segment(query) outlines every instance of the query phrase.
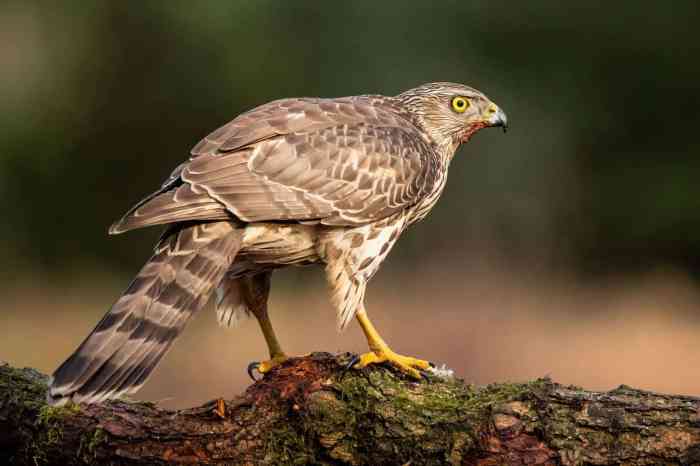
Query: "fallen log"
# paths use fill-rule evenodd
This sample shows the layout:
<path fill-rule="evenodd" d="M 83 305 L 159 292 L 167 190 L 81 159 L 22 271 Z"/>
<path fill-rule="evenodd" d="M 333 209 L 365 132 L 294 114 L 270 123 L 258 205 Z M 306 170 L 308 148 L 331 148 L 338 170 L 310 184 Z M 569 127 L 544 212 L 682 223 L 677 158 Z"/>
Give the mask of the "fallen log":
<path fill-rule="evenodd" d="M 97 405 L 73 405 L 57 408 L 45 404 L 46 376 L 32 369 L 19 369 L 0 363 L 0 464 L 33 465 L 252 464 L 390 465 L 403 464 L 528 465 L 672 465 L 700 464 L 700 398 L 652 393 L 623 386 L 608 392 L 595 392 L 542 379 L 527 383 L 507 383 L 476 387 L 450 377 L 432 376 L 422 381 L 410 380 L 389 367 L 344 370 L 350 355 L 315 354 L 289 360 L 249 387 L 244 394 L 230 400 L 216 400 L 199 407 L 175 411 L 161 409 L 153 403 L 119 400 Z"/>

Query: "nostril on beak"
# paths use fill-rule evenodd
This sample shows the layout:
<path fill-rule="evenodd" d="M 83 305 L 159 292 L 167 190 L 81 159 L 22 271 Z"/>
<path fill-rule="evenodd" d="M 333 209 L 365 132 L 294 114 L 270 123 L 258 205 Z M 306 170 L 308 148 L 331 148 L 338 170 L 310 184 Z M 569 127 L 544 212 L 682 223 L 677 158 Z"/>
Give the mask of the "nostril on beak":
<path fill-rule="evenodd" d="M 507 130 L 507 117 L 505 113 L 501 109 L 494 105 L 493 105 L 488 108 L 487 112 L 489 116 L 488 121 L 491 126 L 499 127 L 503 128 L 504 134 Z"/>

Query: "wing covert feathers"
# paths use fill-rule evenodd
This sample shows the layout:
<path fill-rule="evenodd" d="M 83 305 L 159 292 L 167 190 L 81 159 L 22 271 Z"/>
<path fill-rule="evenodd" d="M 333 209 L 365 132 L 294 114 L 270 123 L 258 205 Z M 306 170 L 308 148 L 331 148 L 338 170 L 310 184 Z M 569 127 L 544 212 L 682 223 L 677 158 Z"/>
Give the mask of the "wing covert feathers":
<path fill-rule="evenodd" d="M 232 219 L 231 215 L 224 206 L 212 198 L 204 191 L 199 192 L 190 185 L 182 183 L 180 186 L 157 192 L 148 197 L 135 206 L 109 229 L 109 234 L 119 234 L 134 229 L 155 225 L 197 220 L 219 220 Z"/>
<path fill-rule="evenodd" d="M 233 152 L 201 154 L 194 158 L 183 169 L 180 176 L 184 183 L 192 185 L 195 191 L 205 191 L 238 218 L 248 222 L 271 221 L 316 221 L 324 224 L 352 226 L 364 224 L 385 218 L 398 211 L 413 205 L 432 189 L 439 167 L 431 157 L 434 151 L 418 136 L 403 128 L 376 128 L 363 125 L 333 127 L 307 133 L 293 133 L 258 142 L 250 149 Z"/>
<path fill-rule="evenodd" d="M 433 190 L 441 165 L 425 135 L 412 121 L 411 117 L 395 99 L 379 96 L 359 96 L 339 99 L 286 99 L 263 105 L 243 114 L 210 134 L 193 148 L 191 159 L 177 167 L 159 190 L 138 204 L 109 229 L 112 234 L 146 226 L 192 220 L 217 220 L 237 218 L 243 222 L 277 221 L 307 222 L 341 226 L 354 226 L 376 221 L 415 204 Z"/>
<path fill-rule="evenodd" d="M 205 304 L 235 258 L 241 243 L 241 233 L 231 222 L 217 222 L 188 226 L 176 226 L 171 233 L 163 238 L 156 248 L 155 252 L 123 294 L 79 347 L 54 373 L 50 383 L 47 397 L 50 404 L 61 405 L 68 401 L 92 403 L 134 392 L 141 386 L 170 347 L 192 315 Z"/>

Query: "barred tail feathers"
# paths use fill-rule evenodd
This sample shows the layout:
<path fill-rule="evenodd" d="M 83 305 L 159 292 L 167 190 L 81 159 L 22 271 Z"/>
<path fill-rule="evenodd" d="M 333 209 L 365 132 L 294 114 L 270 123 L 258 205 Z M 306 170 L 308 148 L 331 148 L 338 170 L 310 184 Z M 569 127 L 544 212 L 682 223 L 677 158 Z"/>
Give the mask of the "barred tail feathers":
<path fill-rule="evenodd" d="M 242 232 L 233 224 L 226 221 L 192 225 L 178 224 L 158 245 L 153 256 L 143 267 L 124 293 L 72 355 L 55 371 L 51 380 L 47 397 L 50 404 L 61 405 L 70 400 L 74 402 L 93 403 L 131 393 L 141 387 L 194 313 L 206 304 L 212 292 L 222 279 L 240 248 Z"/>

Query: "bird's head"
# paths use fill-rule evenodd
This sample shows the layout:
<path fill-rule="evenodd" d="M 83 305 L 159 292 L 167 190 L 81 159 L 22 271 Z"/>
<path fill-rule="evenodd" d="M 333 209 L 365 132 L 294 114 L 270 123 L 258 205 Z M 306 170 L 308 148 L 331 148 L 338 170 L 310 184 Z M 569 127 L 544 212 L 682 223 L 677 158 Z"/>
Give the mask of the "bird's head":
<path fill-rule="evenodd" d="M 507 118 L 505 113 L 484 94 L 470 87 L 460 84 L 441 82 L 424 84 L 418 87 L 404 92 L 397 97 L 411 113 L 415 115 L 423 130 L 428 133 L 433 142 L 441 146 L 449 145 L 455 148 L 460 144 L 467 141 L 479 130 L 486 127 L 502 127 L 505 133 L 507 126 Z"/>

